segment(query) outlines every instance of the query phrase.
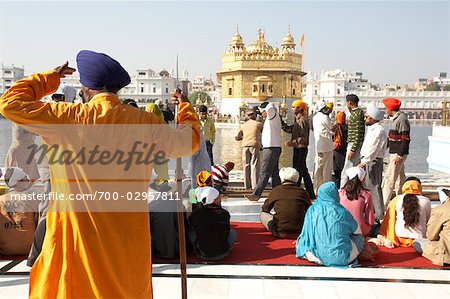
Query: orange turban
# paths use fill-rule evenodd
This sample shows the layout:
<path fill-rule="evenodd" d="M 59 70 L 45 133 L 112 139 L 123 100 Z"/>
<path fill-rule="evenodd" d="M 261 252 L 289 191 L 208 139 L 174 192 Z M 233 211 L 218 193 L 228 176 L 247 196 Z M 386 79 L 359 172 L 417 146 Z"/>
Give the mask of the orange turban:
<path fill-rule="evenodd" d="M 401 101 L 395 98 L 386 98 L 382 100 L 384 101 L 383 102 L 386 108 L 386 109 L 390 110 L 394 110 L 399 109 L 401 105 Z"/>
<path fill-rule="evenodd" d="M 197 174 L 196 179 L 198 187 L 212 186 L 212 177 L 210 172 L 206 171 L 202 171 Z"/>
<path fill-rule="evenodd" d="M 422 194 L 422 185 L 418 182 L 414 180 L 412 180 L 404 183 L 402 187 L 402 193 L 405 194 L 411 194 L 418 195 Z"/>
<path fill-rule="evenodd" d="M 336 122 L 337 124 L 341 124 L 341 125 L 346 123 L 346 116 L 344 112 L 340 111 L 338 113 L 337 111 L 336 118 Z"/>

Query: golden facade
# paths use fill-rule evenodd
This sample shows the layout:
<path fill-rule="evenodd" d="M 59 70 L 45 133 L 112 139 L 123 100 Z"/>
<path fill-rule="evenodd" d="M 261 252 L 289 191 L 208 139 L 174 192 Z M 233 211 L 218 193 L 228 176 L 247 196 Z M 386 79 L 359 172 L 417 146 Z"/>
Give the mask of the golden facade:
<path fill-rule="evenodd" d="M 222 56 L 222 70 L 216 74 L 222 85 L 222 102 L 224 103 L 231 98 L 252 99 L 263 101 L 268 99 L 297 98 L 301 97 L 301 86 L 302 76 L 306 74 L 302 70 L 302 55 L 295 52 L 295 44 L 294 40 L 289 31 L 284 38 L 280 49 L 270 46 L 265 39 L 265 33 L 259 30 L 257 40 L 248 46 L 244 44 L 243 40 L 238 31 L 233 38 L 228 49 Z"/>

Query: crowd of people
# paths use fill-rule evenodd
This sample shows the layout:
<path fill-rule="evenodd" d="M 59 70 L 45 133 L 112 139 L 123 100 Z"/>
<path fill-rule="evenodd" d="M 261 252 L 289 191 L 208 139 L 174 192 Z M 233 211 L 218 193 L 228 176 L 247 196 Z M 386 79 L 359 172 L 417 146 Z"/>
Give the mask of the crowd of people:
<path fill-rule="evenodd" d="M 249 119 L 241 128 L 236 140 L 262 140 L 262 144 L 254 143 L 250 146 L 262 148 L 262 165 L 250 164 L 249 161 L 259 161 L 259 157 L 253 157 L 249 154 L 248 143 L 243 143 L 244 185 L 253 187 L 253 194 L 246 196 L 249 201 L 258 201 L 270 177 L 273 187 L 263 205 L 260 217 L 263 225 L 273 236 L 283 238 L 297 238 L 297 256 L 325 265 L 347 265 L 353 263 L 360 254 L 366 255 L 374 247 L 366 246 L 368 242 L 389 247 L 400 246 L 413 246 L 420 254 L 427 245 L 427 236 L 436 241 L 436 233 L 427 232 L 431 209 L 430 200 L 421 195 L 421 181 L 416 178 L 405 178 L 404 165 L 409 153 L 410 125 L 407 116 L 400 110 L 401 102 L 394 98 L 386 98 L 383 102 L 391 122 L 388 135 L 380 122 L 385 119 L 383 112 L 373 104 L 369 104 L 364 111 L 359 105 L 359 99 L 355 94 L 346 95 L 348 114 L 342 111 L 336 112 L 334 125 L 330 117 L 333 109 L 333 104 L 320 101 L 315 106 L 316 113 L 309 118 L 307 104 L 300 100 L 294 101 L 291 108 L 295 116 L 293 125 L 286 124 L 271 103 L 263 103 L 258 107 L 264 119 L 262 129 L 255 123 L 253 110 L 248 112 Z M 292 166 L 278 170 L 278 160 L 282 150 L 281 130 L 293 135 L 290 141 L 285 142 L 285 147 L 293 147 L 294 151 Z M 315 142 L 314 179 L 312 183 L 306 164 L 310 130 L 313 130 Z M 441 229 L 440 247 L 443 251 L 439 265 L 448 264 L 448 251 L 444 245 L 448 240 L 448 226 Z M 389 153 L 385 171 L 383 165 L 387 149 Z M 256 189 L 254 180 L 250 183 L 251 175 L 247 172 L 253 173 L 253 177 L 257 177 Z M 258 155 L 259 151 L 254 150 L 254 156 Z M 442 196 L 444 205 L 446 197 Z M 448 217 L 444 222 L 449 223 Z"/>
<path fill-rule="evenodd" d="M 174 90 L 171 103 L 177 107 L 177 116 L 162 102 L 148 103 L 144 111 L 132 100 L 120 101 L 116 93 L 131 82 L 129 75 L 117 61 L 105 54 L 84 50 L 77 55 L 77 67 L 80 74 L 82 101 L 76 103 L 74 90 L 60 85 L 60 79 L 76 71 L 66 63 L 50 71 L 36 74 L 16 82 L 0 99 L 0 113 L 13 122 L 13 143 L 7 156 L 4 180 L 10 190 L 0 197 L 0 255 L 29 255 L 28 265 L 32 266 L 30 277 L 30 297 L 152 297 L 151 266 L 152 257 L 175 258 L 179 255 L 177 207 L 176 201 L 143 201 L 136 204 L 140 211 L 93 211 L 88 204 L 82 212 L 74 210 L 75 203 L 67 202 L 69 210 L 59 211 L 63 203 L 47 200 L 34 205 L 29 202 L 10 202 L 11 194 L 45 193 L 78 194 L 91 192 L 100 186 L 113 193 L 119 182 L 128 182 L 131 191 L 154 190 L 161 192 L 176 191 L 176 185 L 169 177 L 168 160 L 159 157 L 151 168 L 146 163 L 137 163 L 132 168 L 140 177 L 132 179 L 126 169 L 112 168 L 108 165 L 99 166 L 100 177 L 87 177 L 96 168 L 84 163 L 49 163 L 44 159 L 35 159 L 29 151 L 33 143 L 59 144 L 70 150 L 77 144 L 95 144 L 101 137 L 93 131 L 81 134 L 65 134 L 61 125 L 157 125 L 158 129 L 147 135 L 169 158 L 189 156 L 189 174 L 183 181 L 182 198 L 189 198 L 184 215 L 187 245 L 200 259 L 216 261 L 224 259 L 231 251 L 239 235 L 230 226 L 230 213 L 222 207 L 221 200 L 228 190 L 230 172 L 235 168 L 234 162 L 214 163 L 215 127 L 206 106 L 200 106 L 197 112 L 182 91 Z M 291 103 L 295 121 L 288 125 L 281 117 L 274 103 L 266 102 L 246 112 L 247 120 L 240 128 L 235 138 L 241 144 L 245 189 L 253 191 L 245 197 L 251 201 L 259 201 L 270 181 L 272 188 L 261 209 L 260 222 L 275 238 L 296 239 L 296 256 L 316 263 L 333 266 L 345 266 L 354 263 L 374 246 L 410 246 L 437 265 L 450 264 L 450 189 L 439 188 L 441 205 L 432 209 L 428 198 L 422 195 L 421 181 L 416 177 L 405 178 L 404 167 L 409 152 L 410 125 L 398 99 L 389 98 L 382 101 L 391 120 L 388 135 L 380 123 L 386 117 L 375 105 L 369 105 L 363 110 L 356 95 L 346 95 L 348 113 L 338 112 L 333 123 L 330 117 L 334 106 L 324 101 L 316 103 L 314 115 L 310 116 L 308 105 L 300 99 Z M 315 161 L 312 179 L 306 163 L 312 129 L 315 142 Z M 293 148 L 292 167 L 279 168 L 280 156 L 284 148 Z M 109 145 L 117 147 L 127 142 L 129 136 L 107 139 Z M 383 171 L 383 160 L 389 147 L 388 167 Z M 282 143 L 282 131 L 291 135 L 290 141 Z M 174 119 L 180 126 L 175 128 L 169 125 Z M 45 186 L 36 191 L 38 180 Z M 41 101 L 48 94 L 52 102 Z M 99 178 L 106 184 L 95 185 Z M 51 124 L 44 128 L 35 125 Z"/>

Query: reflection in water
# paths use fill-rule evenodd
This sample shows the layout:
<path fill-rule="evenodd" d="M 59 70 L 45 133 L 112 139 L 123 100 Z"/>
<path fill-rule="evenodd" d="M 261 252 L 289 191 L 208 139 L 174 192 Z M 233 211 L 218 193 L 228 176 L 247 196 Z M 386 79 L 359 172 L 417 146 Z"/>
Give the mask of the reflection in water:
<path fill-rule="evenodd" d="M 428 154 L 428 138 L 431 134 L 432 128 L 430 125 L 411 125 L 411 137 L 410 152 L 406 164 L 406 172 L 420 172 L 424 173 L 428 171 L 428 165 L 426 161 Z M 213 148 L 215 163 L 225 163 L 232 160 L 236 165 L 234 170 L 242 170 L 241 145 L 234 138 L 238 131 L 238 127 L 234 128 L 217 128 L 216 138 L 216 142 Z M 11 144 L 11 124 L 8 120 L 0 119 L 0 137 L 2 142 L 0 144 L 0 165 L 4 168 L 5 156 Z M 283 147 L 283 149 L 280 160 L 280 167 L 292 165 L 292 148 Z M 313 165 L 315 152 L 314 145 L 314 140 L 312 132 L 310 134 L 310 145 L 307 160 L 307 164 L 309 171 L 313 171 Z M 283 142 L 290 140 L 290 134 L 282 133 Z M 172 171 L 175 166 L 175 159 L 172 159 L 169 165 Z M 183 159 L 183 168 L 187 169 L 188 159 Z M 389 128 L 385 125 L 386 131 Z"/>

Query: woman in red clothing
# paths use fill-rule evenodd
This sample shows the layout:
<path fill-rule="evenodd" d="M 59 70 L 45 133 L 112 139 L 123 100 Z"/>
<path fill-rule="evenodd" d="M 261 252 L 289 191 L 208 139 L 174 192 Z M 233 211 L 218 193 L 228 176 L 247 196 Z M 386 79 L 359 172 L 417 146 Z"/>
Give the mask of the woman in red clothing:
<path fill-rule="evenodd" d="M 352 215 L 360 227 L 364 236 L 368 235 L 371 230 L 375 220 L 373 203 L 371 193 L 363 187 L 366 174 L 364 170 L 358 167 L 351 167 L 346 170 L 346 174 L 348 175 L 349 179 L 345 185 L 339 191 L 339 201 Z"/>

